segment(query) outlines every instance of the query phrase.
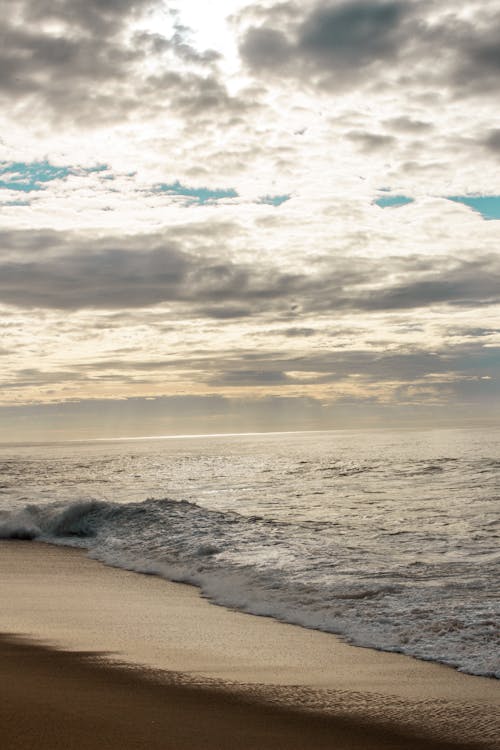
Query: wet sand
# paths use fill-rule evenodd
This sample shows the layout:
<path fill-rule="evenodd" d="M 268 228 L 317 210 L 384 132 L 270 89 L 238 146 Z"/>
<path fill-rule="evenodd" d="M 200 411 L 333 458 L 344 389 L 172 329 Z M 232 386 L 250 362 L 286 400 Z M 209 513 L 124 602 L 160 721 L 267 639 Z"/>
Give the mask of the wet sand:
<path fill-rule="evenodd" d="M 393 748 L 500 747 L 500 681 L 464 675 L 447 668 L 401 656 L 348 646 L 337 637 L 210 605 L 194 588 L 104 566 L 78 551 L 32 543 L 0 542 L 0 632 L 15 636 L 0 639 L 0 722 L 4 748 L 171 748 L 311 748 Z"/>

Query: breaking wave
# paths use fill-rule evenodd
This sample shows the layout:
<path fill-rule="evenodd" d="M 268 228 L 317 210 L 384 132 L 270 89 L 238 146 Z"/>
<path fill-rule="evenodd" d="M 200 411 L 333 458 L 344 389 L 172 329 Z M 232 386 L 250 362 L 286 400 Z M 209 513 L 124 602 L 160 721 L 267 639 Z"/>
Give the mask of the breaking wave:
<path fill-rule="evenodd" d="M 498 554 L 482 563 L 483 582 L 479 581 L 474 562 L 413 559 L 410 555 L 387 569 L 366 549 L 354 547 L 351 540 L 338 533 L 337 524 L 280 521 L 226 511 L 209 510 L 192 502 L 152 499 L 127 504 L 93 500 L 70 503 L 30 504 L 12 511 L 0 511 L 0 538 L 31 540 L 86 549 L 91 557 L 113 566 L 196 585 L 214 603 L 341 635 L 354 644 L 405 653 L 422 658 L 442 662 L 471 673 L 500 677 L 500 667 L 495 661 L 496 630 L 492 595 L 477 598 L 477 591 L 488 582 L 498 587 Z"/>

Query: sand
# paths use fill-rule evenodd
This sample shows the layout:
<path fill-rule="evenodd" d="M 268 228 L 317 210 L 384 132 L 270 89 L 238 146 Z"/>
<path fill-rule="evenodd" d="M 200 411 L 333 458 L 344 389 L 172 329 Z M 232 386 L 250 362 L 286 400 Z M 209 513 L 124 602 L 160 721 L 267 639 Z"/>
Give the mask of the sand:
<path fill-rule="evenodd" d="M 3 748 L 173 748 L 312 748 L 365 748 L 500 747 L 500 681 L 459 674 L 452 669 L 393 654 L 353 647 L 333 636 L 211 605 L 191 587 L 104 566 L 79 551 L 33 543 L 0 542 L 0 632 L 13 636 L 0 639 L 0 716 Z M 80 654 L 91 651 L 92 658 Z"/>

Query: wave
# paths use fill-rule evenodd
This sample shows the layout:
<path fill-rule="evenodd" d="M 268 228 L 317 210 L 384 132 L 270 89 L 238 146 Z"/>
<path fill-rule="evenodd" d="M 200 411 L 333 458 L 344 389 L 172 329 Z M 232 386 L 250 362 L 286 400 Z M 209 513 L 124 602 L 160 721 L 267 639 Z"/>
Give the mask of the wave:
<path fill-rule="evenodd" d="M 42 539 L 49 542 L 51 538 L 76 537 L 86 537 L 93 536 L 95 523 L 98 515 L 109 508 L 108 503 L 91 500 L 68 505 L 54 504 L 46 506 L 32 505 L 26 505 L 23 509 L 0 515 L 0 538 L 7 539 L 22 539 L 27 540 Z M 5 520 L 1 520 L 3 515 Z"/>
<path fill-rule="evenodd" d="M 300 524 L 207 509 L 194 503 L 167 499 L 149 499 L 143 502 L 121 503 L 94 500 L 44 505 L 29 504 L 17 510 L 0 512 L 0 538 L 32 540 L 87 549 L 90 556 L 109 565 L 195 585 L 212 602 L 254 614 L 271 616 L 280 620 L 341 635 L 354 644 L 403 653 L 448 664 L 470 673 L 500 677 L 500 666 L 494 662 L 491 598 L 478 599 L 477 566 L 466 567 L 443 563 L 432 564 L 411 558 L 393 568 L 381 567 L 380 557 L 370 557 L 369 550 L 359 549 L 338 532 L 338 523 Z M 483 571 L 489 581 L 498 580 L 498 570 Z M 469 585 L 474 575 L 475 586 Z"/>

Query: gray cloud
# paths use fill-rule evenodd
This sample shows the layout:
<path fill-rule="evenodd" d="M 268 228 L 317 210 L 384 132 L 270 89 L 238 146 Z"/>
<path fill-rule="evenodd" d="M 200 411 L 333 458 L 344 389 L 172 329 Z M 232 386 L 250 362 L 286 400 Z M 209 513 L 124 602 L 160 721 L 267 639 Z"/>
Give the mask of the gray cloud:
<path fill-rule="evenodd" d="M 252 315 L 252 309 L 250 306 L 234 305 L 214 305 L 204 307 L 200 307 L 197 311 L 199 315 L 221 320 L 228 320 L 249 317 Z"/>
<path fill-rule="evenodd" d="M 396 393 L 399 399 L 413 398 L 410 391 L 413 387 L 443 394 L 467 391 L 473 397 L 491 394 L 497 386 L 500 346 L 483 345 L 484 337 L 496 332 L 491 329 L 470 328 L 451 330 L 447 341 L 431 352 L 424 347 L 406 344 L 388 351 L 386 341 L 373 339 L 367 330 L 357 329 L 356 334 L 367 343 L 354 350 L 338 346 L 334 339 L 328 347 L 307 348 L 307 354 L 291 354 L 284 349 L 260 347 L 243 349 L 211 349 L 206 326 L 200 341 L 201 348 L 160 353 L 153 358 L 145 358 L 139 349 L 125 348 L 89 361 L 80 361 L 65 369 L 55 367 L 13 368 L 7 380 L 0 384 L 5 390 L 89 383 L 141 384 L 158 386 L 168 373 L 168 379 L 182 373 L 182 379 L 216 388 L 243 388 L 295 386 L 332 384 L 340 394 L 351 384 L 365 391 L 373 387 Z M 468 339 L 457 344 L 452 341 L 455 336 Z"/>
<path fill-rule="evenodd" d="M 257 386 L 266 386 L 281 385 L 293 382 L 286 374 L 281 371 L 276 369 L 258 370 L 227 370 L 207 379 L 211 385 L 224 386 L 236 386 L 240 387 Z"/>
<path fill-rule="evenodd" d="M 44 108 L 54 118 L 76 119 L 88 125 L 119 119 L 140 111 L 142 116 L 156 113 L 168 106 L 174 109 L 178 107 L 194 112 L 233 110 L 238 108 L 238 101 L 229 96 L 223 84 L 218 80 L 214 66 L 219 56 L 213 51 L 198 51 L 188 43 L 179 29 L 169 39 L 156 34 L 130 31 L 130 22 L 158 4 L 158 0 L 35 0 L 0 0 L 0 11 L 2 15 L 2 45 L 0 53 L 0 94 L 6 105 L 16 102 L 28 107 Z M 161 76 L 146 71 L 154 60 L 161 69 Z"/>
<path fill-rule="evenodd" d="M 434 126 L 432 123 L 414 119 L 404 116 L 392 118 L 385 121 L 385 124 L 392 129 L 403 133 L 416 134 L 425 133 L 433 130 Z"/>
<path fill-rule="evenodd" d="M 45 249 L 45 256 L 35 255 L 38 244 L 38 233 L 3 232 L 2 258 L 0 262 L 0 300 L 13 305 L 68 309 L 99 308 L 103 309 L 145 307 L 164 302 L 182 302 L 212 311 L 214 318 L 233 317 L 248 310 L 242 303 L 251 303 L 265 308 L 275 300 L 293 293 L 295 286 L 300 287 L 302 279 L 275 268 L 257 270 L 214 255 L 209 251 L 206 256 L 200 239 L 197 253 L 183 250 L 178 242 L 162 235 L 143 235 L 130 238 L 111 237 L 92 241 L 70 235 L 64 238 L 58 233 L 41 232 L 41 249 Z"/>
<path fill-rule="evenodd" d="M 332 385 L 332 399 L 328 404 L 328 397 L 300 398 L 296 396 L 270 396 L 263 399 L 221 397 L 213 395 L 189 397 L 159 397 L 145 403 L 143 399 L 127 399 L 120 401 L 90 401 L 63 406 L 76 422 L 78 414 L 89 415 L 101 408 L 103 416 L 116 412 L 119 425 L 122 420 L 137 429 L 133 422 L 141 416 L 140 427 L 143 431 L 151 418 L 173 429 L 172 419 L 187 417 L 177 429 L 187 433 L 190 420 L 210 415 L 218 426 L 213 431 L 231 429 L 230 421 L 237 419 L 241 429 L 278 429 L 290 420 L 304 429 L 307 415 L 313 418 L 312 428 L 320 427 L 324 418 L 344 416 L 346 425 L 351 426 L 360 418 L 362 422 L 370 413 L 369 404 L 382 410 L 378 415 L 396 419 L 411 418 L 412 425 L 419 419 L 417 410 L 431 404 L 434 411 L 421 416 L 427 422 L 437 419 L 442 408 L 441 417 L 450 421 L 468 419 L 495 419 L 494 403 L 498 403 L 498 358 L 500 347 L 483 347 L 479 341 L 471 341 L 466 344 L 442 347 L 433 353 L 417 347 L 403 347 L 398 351 L 387 352 L 380 348 L 343 351 L 335 350 L 309 351 L 307 356 L 293 357 L 278 351 L 230 351 L 144 361 L 127 362 L 122 359 L 87 363 L 79 367 L 79 379 L 91 373 L 93 378 L 118 382 L 152 383 L 158 371 L 180 368 L 195 382 L 204 383 L 214 388 L 281 388 L 308 385 Z M 349 383 L 366 395 L 349 396 Z M 280 409 L 291 410 L 282 424 L 280 417 Z M 53 413 L 51 407 L 39 407 L 41 415 Z M 142 380 L 137 379 L 136 372 L 145 373 Z M 405 405 L 412 410 L 407 415 Z"/>
<path fill-rule="evenodd" d="M 396 140 L 393 136 L 384 134 L 360 131 L 349 131 L 345 137 L 361 147 L 363 151 L 370 152 L 377 151 L 396 144 Z"/>
<path fill-rule="evenodd" d="M 269 262 L 251 264 L 233 261 L 220 244 L 216 253 L 212 244 L 199 237 L 197 247 L 192 236 L 187 251 L 180 239 L 170 238 L 168 233 L 125 237 L 109 236 L 93 240 L 70 233 L 14 231 L 3 233 L 0 260 L 0 301 L 14 306 L 68 309 L 106 309 L 150 307 L 162 303 L 177 303 L 184 314 L 208 316 L 217 319 L 244 317 L 266 312 L 299 314 L 303 312 L 328 313 L 333 311 L 364 310 L 369 311 L 409 309 L 441 304 L 476 306 L 500 302 L 500 258 L 493 253 L 468 260 L 444 256 L 371 258 L 338 256 L 322 258 L 307 271 L 293 273 Z"/>
<path fill-rule="evenodd" d="M 487 136 L 483 141 L 483 142 L 489 149 L 495 153 L 500 153 L 500 128 L 490 130 Z"/>
<path fill-rule="evenodd" d="M 292 327 L 281 331 L 276 331 L 273 333 L 279 333 L 284 336 L 290 338 L 304 337 L 306 338 L 311 337 L 317 334 L 318 332 L 316 329 L 307 327 Z"/>
<path fill-rule="evenodd" d="M 378 2 L 363 0 L 328 7 L 318 6 L 301 24 L 298 31 L 298 46 L 303 53 L 317 59 L 320 64 L 336 67 L 353 66 L 364 67 L 375 61 L 391 59 L 397 55 L 399 44 L 399 32 L 407 12 L 408 4 L 398 0 L 385 0 Z"/>
<path fill-rule="evenodd" d="M 176 71 L 172 71 L 159 75 L 151 75 L 143 82 L 142 93 L 148 96 L 152 103 L 160 97 L 165 96 L 169 98 L 170 105 L 175 112 L 186 117 L 213 113 L 225 113 L 229 116 L 241 115 L 253 105 L 229 94 L 225 86 L 214 73 L 203 75 L 193 72 L 185 71 L 181 73 Z M 190 122 L 190 128 L 193 130 L 194 124 Z"/>
<path fill-rule="evenodd" d="M 219 357 L 196 362 L 202 373 L 215 369 L 217 374 L 207 376 L 212 385 L 255 385 L 287 381 L 291 383 L 304 382 L 285 373 L 294 372 L 306 374 L 311 373 L 318 376 L 305 381 L 309 383 L 325 383 L 338 381 L 354 376 L 361 378 L 363 383 L 405 382 L 413 383 L 429 376 L 441 376 L 449 387 L 449 373 L 457 373 L 465 375 L 495 375 L 498 371 L 498 355 L 500 348 L 486 348 L 474 341 L 467 345 L 443 348 L 436 352 L 432 352 L 414 347 L 391 352 L 385 351 L 383 346 L 371 349 L 343 350 L 332 349 L 324 352 L 309 352 L 307 357 L 292 357 L 274 352 L 241 354 L 239 363 L 234 356 L 223 354 Z"/>
<path fill-rule="evenodd" d="M 456 336 L 467 338 L 476 338 L 495 335 L 500 333 L 500 328 L 489 328 L 469 326 L 458 327 L 452 326 L 446 329 L 447 335 Z"/>
<path fill-rule="evenodd" d="M 8 0 L 11 11 L 16 8 L 17 14 L 22 13 L 26 19 L 38 24 L 45 21 L 62 21 L 75 28 L 79 28 L 93 34 L 113 34 L 121 27 L 125 19 L 142 11 L 154 5 L 154 0 L 36 0 L 36 2 L 27 2 L 23 0 Z"/>
<path fill-rule="evenodd" d="M 60 385 L 64 383 L 79 381 L 88 380 L 88 376 L 75 370 L 65 370 L 45 371 L 35 368 L 26 368 L 17 371 L 9 376 L 9 378 L 0 382 L 0 386 L 2 390 L 8 390 L 19 389 L 33 386 Z"/>
<path fill-rule="evenodd" d="M 426 306 L 435 303 L 447 303 L 455 305 L 472 306 L 496 303 L 500 301 L 500 258 L 495 255 L 488 255 L 477 260 L 456 262 L 451 268 L 437 269 L 422 279 L 413 279 L 408 282 L 392 286 L 379 293 L 368 293 L 364 303 L 365 309 L 400 309 Z"/>
<path fill-rule="evenodd" d="M 123 373 L 149 373 L 154 381 L 154 374 L 170 370 L 189 371 L 194 380 L 216 386 L 238 386 L 242 387 L 279 384 L 327 383 L 334 382 L 355 376 L 361 378 L 364 384 L 391 382 L 410 383 L 417 382 L 432 375 L 439 383 L 439 376 L 448 384 L 450 373 L 466 376 L 497 376 L 500 347 L 484 347 L 480 341 L 472 340 L 464 344 L 443 346 L 433 352 L 414 346 L 402 346 L 398 350 L 386 351 L 385 342 L 370 342 L 370 347 L 346 350 L 337 348 L 334 344 L 328 349 L 320 351 L 308 351 L 307 356 L 291 356 L 284 351 L 264 350 L 202 352 L 151 360 L 104 359 L 79 364 L 79 376 L 84 378 L 86 373 L 115 373 L 114 378 L 121 378 Z M 303 380 L 295 374 L 301 373 L 308 378 Z"/>
<path fill-rule="evenodd" d="M 443 8 L 441 19 L 433 18 L 434 4 L 425 0 L 346 0 L 342 2 L 318 2 L 313 5 L 301 5 L 291 0 L 277 4 L 267 12 L 255 10 L 254 17 L 259 20 L 245 30 L 240 41 L 240 54 L 245 64 L 258 74 L 272 74 L 299 80 L 306 86 L 315 86 L 329 90 L 345 89 L 354 85 L 376 88 L 384 82 L 394 86 L 401 85 L 406 91 L 416 84 L 428 95 L 433 86 L 442 92 L 449 88 L 455 97 L 494 93 L 500 69 L 500 13 L 485 2 L 476 4 L 475 12 L 466 18 L 460 17 L 454 5 Z M 409 124 L 395 122 L 394 127 L 411 130 Z M 248 9 L 242 18 L 250 17 Z M 413 132 L 426 126 L 422 127 L 413 126 Z"/>
<path fill-rule="evenodd" d="M 256 71 L 269 69 L 282 74 L 308 78 L 313 73 L 324 85 L 327 80 L 332 88 L 343 88 L 375 65 L 388 62 L 398 57 L 401 47 L 413 29 L 406 29 L 407 20 L 411 17 L 411 3 L 404 3 L 399 0 L 376 1 L 355 0 L 338 4 L 319 3 L 305 13 L 296 3 L 281 4 L 283 11 L 280 19 L 275 10 L 267 22 L 248 28 L 241 42 L 240 51 L 243 60 Z M 290 18 L 294 18 L 295 23 L 290 23 Z"/>
<path fill-rule="evenodd" d="M 494 11 L 485 6 L 483 12 L 479 11 L 470 24 L 457 25 L 454 31 L 456 40 L 448 36 L 447 40 L 450 47 L 455 47 L 459 53 L 455 67 L 453 77 L 458 95 L 490 93 L 495 91 L 500 71 L 500 13 L 498 8 Z"/>

